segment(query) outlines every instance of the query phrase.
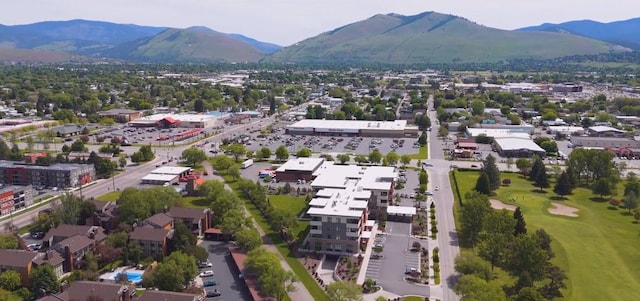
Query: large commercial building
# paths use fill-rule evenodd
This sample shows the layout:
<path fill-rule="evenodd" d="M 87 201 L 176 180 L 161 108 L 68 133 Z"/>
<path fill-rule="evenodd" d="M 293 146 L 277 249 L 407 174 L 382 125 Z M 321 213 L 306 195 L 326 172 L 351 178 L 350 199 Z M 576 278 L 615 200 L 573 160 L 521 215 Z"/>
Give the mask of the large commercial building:
<path fill-rule="evenodd" d="M 384 121 L 339 120 L 324 120 L 304 119 L 286 127 L 287 134 L 312 135 L 345 136 L 380 137 L 417 137 L 419 133 L 418 127 L 412 126 L 408 126 L 406 120 Z"/>
<path fill-rule="evenodd" d="M 135 127 L 169 127 L 192 128 L 209 128 L 214 126 L 219 119 L 212 115 L 202 114 L 156 114 L 144 117 L 129 122 L 129 125 Z"/>
<path fill-rule="evenodd" d="M 571 136 L 570 141 L 574 147 L 603 148 L 640 148 L 640 141 L 635 139 L 619 137 L 602 137 L 580 136 Z"/>
<path fill-rule="evenodd" d="M 143 112 L 134 110 L 126 109 L 113 109 L 105 111 L 99 112 L 97 114 L 101 117 L 111 118 L 117 122 L 124 123 L 132 121 L 143 117 Z"/>
<path fill-rule="evenodd" d="M 497 152 L 503 157 L 517 157 L 515 158 L 523 157 L 527 158 L 531 157 L 536 154 L 543 157 L 546 155 L 546 151 L 539 146 L 533 141 L 529 139 L 509 138 L 500 138 L 494 140 L 494 146 Z"/>
<path fill-rule="evenodd" d="M 30 185 L 34 187 L 56 187 L 60 188 L 75 187 L 89 183 L 95 179 L 95 173 L 94 166 L 90 164 L 72 164 L 60 163 L 47 166 L 32 165 L 9 161 L 0 161 L 0 183 L 4 184 L 21 186 Z"/>
<path fill-rule="evenodd" d="M 33 201 L 33 190 L 31 185 L 21 186 L 16 186 L 12 185 L 10 186 L 5 186 L 0 189 L 0 216 L 6 215 L 16 210 L 27 207 L 31 205 Z"/>
<path fill-rule="evenodd" d="M 164 166 L 156 169 L 150 172 L 149 174 L 142 178 L 142 184 L 157 185 L 163 185 L 166 183 L 174 183 L 178 182 L 181 177 L 185 177 L 191 173 L 192 169 L 188 167 L 170 166 Z"/>

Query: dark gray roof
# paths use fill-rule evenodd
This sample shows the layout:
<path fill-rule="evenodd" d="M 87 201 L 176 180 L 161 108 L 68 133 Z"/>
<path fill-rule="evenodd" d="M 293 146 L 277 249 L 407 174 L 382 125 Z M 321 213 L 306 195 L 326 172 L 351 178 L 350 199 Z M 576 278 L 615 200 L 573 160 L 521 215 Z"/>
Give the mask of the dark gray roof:
<path fill-rule="evenodd" d="M 32 252 L 21 250 L 4 249 L 0 249 L 0 266 L 13 267 L 20 268 L 24 268 L 38 256 L 38 252 Z"/>
<path fill-rule="evenodd" d="M 33 263 L 37 265 L 41 265 L 45 263 L 47 263 L 52 266 L 55 267 L 55 266 L 64 262 L 64 258 L 57 252 L 53 250 L 50 250 L 45 253 L 40 255 L 37 259 L 33 260 Z"/>
<path fill-rule="evenodd" d="M 95 227 L 95 239 L 99 241 L 103 240 L 107 237 L 104 231 L 105 230 L 100 227 L 88 225 L 74 225 L 62 224 L 52 229 L 45 235 L 44 240 L 48 240 L 54 236 L 62 237 L 67 238 L 80 234 L 84 235 L 88 235 L 91 229 Z"/>
<path fill-rule="evenodd" d="M 160 229 L 154 228 L 140 227 L 136 227 L 133 232 L 128 235 L 131 240 L 146 241 L 162 241 L 168 236 L 169 230 Z"/>
<path fill-rule="evenodd" d="M 68 134 L 80 132 L 84 129 L 84 126 L 78 125 L 62 125 L 64 126 L 59 126 L 52 129 L 50 129 L 54 132 L 62 134 Z"/>
<path fill-rule="evenodd" d="M 88 298 L 92 296 L 105 301 L 116 301 L 121 300 L 120 296 L 124 293 L 134 289 L 135 288 L 129 288 L 125 285 L 105 282 L 81 281 L 75 281 L 63 292 L 56 295 L 56 297 L 48 296 L 38 300 L 41 301 L 58 301 L 62 300 L 67 301 L 79 301 L 88 300 Z"/>
<path fill-rule="evenodd" d="M 173 221 L 172 217 L 164 213 L 158 213 L 144 220 L 144 222 L 150 224 L 154 226 L 163 227 L 168 224 L 169 224 Z"/>
<path fill-rule="evenodd" d="M 62 251 L 68 246 L 71 253 L 81 250 L 95 243 L 95 241 L 87 236 L 82 234 L 78 234 L 60 241 L 57 245 L 58 250 Z"/>
<path fill-rule="evenodd" d="M 194 301 L 203 300 L 202 296 L 193 294 L 183 293 L 164 291 L 146 290 L 136 301 Z"/>
<path fill-rule="evenodd" d="M 170 207 L 168 214 L 173 217 L 175 218 L 188 219 L 198 220 L 204 216 L 205 209 L 194 208 L 180 207 L 172 207 L 171 209 Z"/>

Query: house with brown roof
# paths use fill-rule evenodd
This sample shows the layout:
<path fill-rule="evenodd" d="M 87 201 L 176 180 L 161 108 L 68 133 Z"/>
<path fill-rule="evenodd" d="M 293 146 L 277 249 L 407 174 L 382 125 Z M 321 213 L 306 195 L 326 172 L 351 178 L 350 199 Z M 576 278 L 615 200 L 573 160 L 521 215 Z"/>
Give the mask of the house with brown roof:
<path fill-rule="evenodd" d="M 22 250 L 4 249 L 0 249 L 0 273 L 4 272 L 8 270 L 13 270 L 17 272 L 21 275 L 21 280 L 23 285 L 28 285 L 29 281 L 29 275 L 33 267 L 32 262 L 39 254 L 36 252 L 31 252 Z"/>
<path fill-rule="evenodd" d="M 163 212 L 162 212 L 149 217 L 148 218 L 144 220 L 142 224 L 146 226 L 146 225 L 151 226 L 154 228 L 161 229 L 169 230 L 173 229 L 174 221 L 174 219 L 169 215 Z"/>
<path fill-rule="evenodd" d="M 118 207 L 116 203 L 111 201 L 105 202 L 93 199 L 91 199 L 86 201 L 91 202 L 96 206 L 96 210 L 93 216 L 87 218 L 86 224 L 89 225 L 99 226 L 107 230 L 111 230 L 117 226 L 118 222 Z"/>
<path fill-rule="evenodd" d="M 168 244 L 172 234 L 172 230 L 161 229 L 145 226 L 143 227 L 136 227 L 129 235 L 129 241 L 138 243 L 141 248 L 143 256 L 148 257 L 156 257 L 161 254 L 166 256 L 168 253 Z"/>
<path fill-rule="evenodd" d="M 168 214 L 174 219 L 174 223 L 177 222 L 183 222 L 195 235 L 200 236 L 204 235 L 204 232 L 211 227 L 212 219 L 212 211 L 209 209 L 192 208 L 182 207 L 173 207 L 169 209 Z"/>
<path fill-rule="evenodd" d="M 65 260 L 63 268 L 64 272 L 71 272 L 75 269 L 80 267 L 81 261 L 88 252 L 94 249 L 97 244 L 96 240 L 89 236 L 81 234 L 78 234 L 63 240 L 54 245 L 52 248 L 58 252 Z"/>
<path fill-rule="evenodd" d="M 81 234 L 87 236 L 92 236 L 92 238 L 98 242 L 102 242 L 106 239 L 106 235 L 103 228 L 97 226 L 87 225 L 74 225 L 63 224 L 51 229 L 45 236 L 43 240 L 50 247 L 55 245 L 61 241 L 70 237 Z"/>
<path fill-rule="evenodd" d="M 83 281 L 75 281 L 70 286 L 54 296 L 48 296 L 38 299 L 38 301 L 79 301 L 92 300 L 115 301 L 132 301 L 135 293 L 135 287 L 119 284 L 103 282 Z"/>
<path fill-rule="evenodd" d="M 64 265 L 65 259 L 57 251 L 53 250 L 48 250 L 44 253 L 39 253 L 38 257 L 33 260 L 33 264 L 34 268 L 41 265 L 48 264 L 52 267 L 54 272 L 59 279 L 64 275 Z"/>
<path fill-rule="evenodd" d="M 174 292 L 166 291 L 146 290 L 143 294 L 135 300 L 138 301 L 203 301 L 204 299 L 202 295 Z"/>

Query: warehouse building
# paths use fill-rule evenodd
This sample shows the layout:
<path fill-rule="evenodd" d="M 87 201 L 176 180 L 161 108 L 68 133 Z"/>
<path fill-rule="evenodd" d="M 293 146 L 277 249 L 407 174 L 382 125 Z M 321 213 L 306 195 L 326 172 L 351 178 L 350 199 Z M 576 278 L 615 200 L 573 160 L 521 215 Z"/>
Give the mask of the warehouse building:
<path fill-rule="evenodd" d="M 149 174 L 142 178 L 142 184 L 155 185 L 164 185 L 167 183 L 171 184 L 176 183 L 182 178 L 187 176 L 191 173 L 192 169 L 188 167 L 168 166 L 164 166 L 155 169 L 149 173 Z"/>
<path fill-rule="evenodd" d="M 502 129 L 480 128 L 467 128 L 466 133 L 467 137 L 472 137 L 474 138 L 483 135 L 496 139 L 503 138 L 511 138 L 530 139 L 530 134 L 522 132 L 514 132 L 508 129 Z"/>
<path fill-rule="evenodd" d="M 503 157 L 527 158 L 531 157 L 536 154 L 543 157 L 546 155 L 546 151 L 539 146 L 533 141 L 529 139 L 509 138 L 500 138 L 494 140 L 494 146 L 497 152 Z"/>
<path fill-rule="evenodd" d="M 303 180 L 309 182 L 313 179 L 313 175 L 316 170 L 318 170 L 325 160 L 322 158 L 298 158 L 289 160 L 284 164 L 276 169 L 276 180 L 284 182 L 294 182 L 299 180 Z"/>
<path fill-rule="evenodd" d="M 570 141 L 572 146 L 577 147 L 602 148 L 640 148 L 640 141 L 631 138 L 615 137 L 602 137 L 580 136 L 571 136 Z"/>
<path fill-rule="evenodd" d="M 0 161 L 0 183 L 4 184 L 21 186 L 30 185 L 34 187 L 56 187 L 60 188 L 77 187 L 81 184 L 83 185 L 89 183 L 94 180 L 96 176 L 93 164 L 65 164 L 67 163 L 52 164 L 48 166 L 32 165 L 9 161 Z"/>
<path fill-rule="evenodd" d="M 133 127 L 161 127 L 168 128 L 166 127 L 195 128 L 206 128 L 213 127 L 219 119 L 212 115 L 202 114 L 155 114 L 144 117 L 129 122 L 129 125 Z"/>
<path fill-rule="evenodd" d="M 418 127 L 412 126 L 408 126 L 406 120 L 384 121 L 341 120 L 324 120 L 304 119 L 286 127 L 287 134 L 312 135 L 339 136 L 383 137 L 417 137 L 419 133 Z"/>

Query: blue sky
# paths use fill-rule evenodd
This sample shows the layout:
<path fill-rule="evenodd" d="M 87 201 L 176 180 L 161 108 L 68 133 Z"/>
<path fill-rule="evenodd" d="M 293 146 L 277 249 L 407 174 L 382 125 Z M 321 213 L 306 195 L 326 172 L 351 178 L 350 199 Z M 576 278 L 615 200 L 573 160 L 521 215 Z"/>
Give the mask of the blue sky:
<path fill-rule="evenodd" d="M 504 29 L 512 29 L 544 23 L 556 23 L 573 20 L 589 19 L 606 22 L 640 17 L 640 1 L 626 0 L 537 0 L 533 1 L 517 0 L 313 0 L 18 0 L 12 0 L 3 2 L 0 23 L 5 25 L 26 24 L 42 21 L 80 19 L 184 28 L 192 26 L 206 26 L 217 31 L 243 34 L 256 39 L 286 46 L 340 26 L 367 18 L 379 13 L 398 13 L 408 15 L 429 11 L 458 15 L 482 25 Z"/>

